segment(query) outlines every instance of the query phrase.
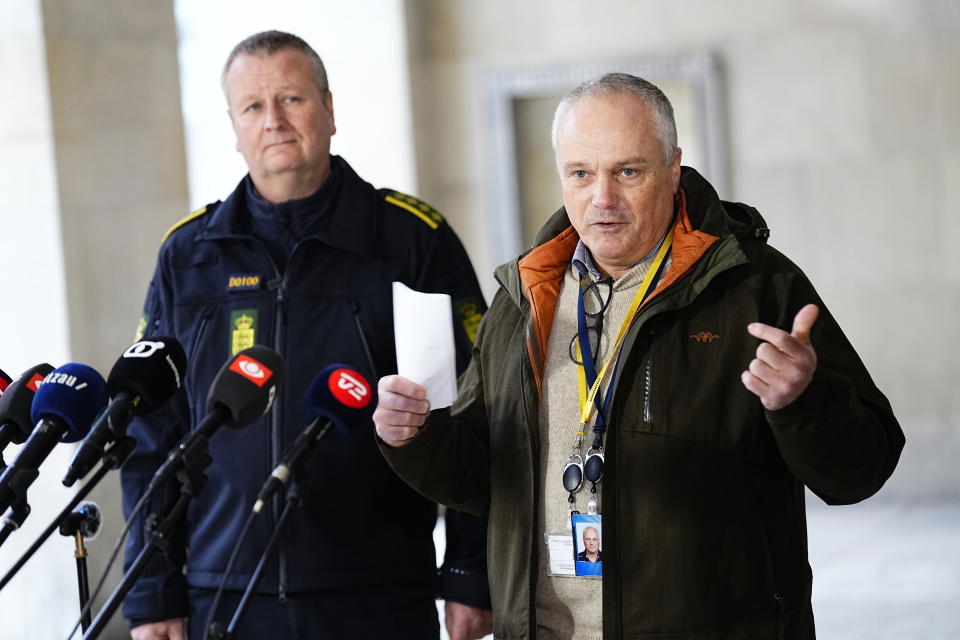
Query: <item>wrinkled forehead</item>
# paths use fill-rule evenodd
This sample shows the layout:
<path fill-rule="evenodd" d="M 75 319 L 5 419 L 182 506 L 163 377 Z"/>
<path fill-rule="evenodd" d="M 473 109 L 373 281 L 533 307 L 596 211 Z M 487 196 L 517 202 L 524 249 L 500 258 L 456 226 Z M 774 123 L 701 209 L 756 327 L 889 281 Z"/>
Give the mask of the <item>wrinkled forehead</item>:
<path fill-rule="evenodd" d="M 256 50 L 249 52 L 240 52 L 230 61 L 228 66 L 224 68 L 223 77 L 225 82 L 234 78 L 243 77 L 261 70 L 265 67 L 287 70 L 295 69 L 299 70 L 303 69 L 312 74 L 314 70 L 313 60 L 304 52 L 292 46 L 287 46 L 272 51 L 262 50 Z"/>
<path fill-rule="evenodd" d="M 558 120 L 555 151 L 558 167 L 570 162 L 584 161 L 590 158 L 604 158 L 608 156 L 612 159 L 643 158 L 655 159 L 662 152 L 651 108 L 633 95 L 610 97 L 583 97 L 576 101 Z"/>
<path fill-rule="evenodd" d="M 302 89 L 316 85 L 313 62 L 306 54 L 292 47 L 286 47 L 270 53 L 257 51 L 250 53 L 240 53 L 232 61 L 223 78 L 223 91 L 228 103 L 233 99 L 238 99 L 265 91 L 277 91 L 293 87 Z"/>
<path fill-rule="evenodd" d="M 651 107 L 635 95 L 628 93 L 620 93 L 612 95 L 589 95 L 579 97 L 559 112 L 557 133 L 559 141 L 572 135 L 581 135 L 600 131 L 615 132 L 619 130 L 634 130 L 638 128 L 648 128 L 653 126 L 653 113 Z"/>

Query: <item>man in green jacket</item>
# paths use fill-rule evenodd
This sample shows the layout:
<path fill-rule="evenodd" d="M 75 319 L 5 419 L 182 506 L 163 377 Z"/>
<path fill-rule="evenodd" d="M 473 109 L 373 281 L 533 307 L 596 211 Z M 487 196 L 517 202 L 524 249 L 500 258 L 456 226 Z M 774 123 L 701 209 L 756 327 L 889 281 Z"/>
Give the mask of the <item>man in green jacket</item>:
<path fill-rule="evenodd" d="M 801 270 L 765 242 L 769 233 L 756 209 L 722 200 L 698 173 L 681 165 L 671 104 L 656 86 L 628 74 L 607 74 L 582 85 L 563 99 L 555 114 L 553 140 L 565 204 L 540 231 L 534 250 L 496 269 L 500 288 L 483 322 L 454 406 L 431 412 L 423 387 L 394 375 L 381 380 L 375 421 L 383 453 L 396 472 L 423 495 L 456 508 L 489 515 L 488 559 L 496 638 L 683 638 L 689 640 L 814 639 L 803 486 L 830 504 L 851 504 L 873 495 L 892 473 L 905 440 L 889 404 Z M 603 563 L 577 563 L 575 539 L 584 526 L 602 527 Z"/>

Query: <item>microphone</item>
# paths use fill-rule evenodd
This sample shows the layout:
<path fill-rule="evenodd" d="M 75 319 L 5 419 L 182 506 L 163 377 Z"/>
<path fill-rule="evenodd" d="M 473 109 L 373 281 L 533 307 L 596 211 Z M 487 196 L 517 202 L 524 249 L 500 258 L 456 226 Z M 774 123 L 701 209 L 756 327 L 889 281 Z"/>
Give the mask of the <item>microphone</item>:
<path fill-rule="evenodd" d="M 186 358 L 183 348 L 175 338 L 167 336 L 152 336 L 135 343 L 126 349 L 114 365 L 107 379 L 107 391 L 111 399 L 106 409 L 99 417 L 73 457 L 62 482 L 67 488 L 84 476 L 104 457 L 106 447 L 124 437 L 128 426 L 134 416 L 149 413 L 165 403 L 181 388 L 186 366 Z"/>
<path fill-rule="evenodd" d="M 289 483 L 292 470 L 306 463 L 315 448 L 333 427 L 336 438 L 345 437 L 356 426 L 370 419 L 376 405 L 372 387 L 362 375 L 347 365 L 333 364 L 322 370 L 313 381 L 308 391 L 305 414 L 305 421 L 308 425 L 291 446 L 284 452 L 279 463 L 262 487 L 253 508 L 253 513 L 259 513 L 267 500 L 283 486 Z"/>
<path fill-rule="evenodd" d="M 268 348 L 258 344 L 240 352 L 233 358 L 223 365 L 211 385 L 206 404 L 207 414 L 197 427 L 180 442 L 156 472 L 146 490 L 151 491 L 158 485 L 164 482 L 186 462 L 185 455 L 196 443 L 210 438 L 219 428 L 224 426 L 235 429 L 245 427 L 259 418 L 271 408 L 283 376 L 283 358 Z"/>
<path fill-rule="evenodd" d="M 46 363 L 41 363 L 27 370 L 15 381 L 9 385 L 0 397 L 0 452 L 10 443 L 22 444 L 30 434 L 32 422 L 30 416 L 30 411 L 34 396 L 45 375 L 53 371 L 53 367 Z M 0 471 L 5 466 L 0 457 Z"/>
<path fill-rule="evenodd" d="M 12 380 L 1 368 L 0 371 L 0 397 L 4 393 L 8 386 L 11 384 Z"/>
<path fill-rule="evenodd" d="M 0 476 L 0 512 L 25 497 L 27 488 L 39 475 L 38 467 L 58 442 L 74 442 L 85 436 L 94 419 L 107 403 L 106 384 L 100 374 L 90 367 L 79 363 L 68 363 L 54 370 L 45 377 L 36 392 L 31 409 L 31 419 L 36 425 L 17 457 Z"/>

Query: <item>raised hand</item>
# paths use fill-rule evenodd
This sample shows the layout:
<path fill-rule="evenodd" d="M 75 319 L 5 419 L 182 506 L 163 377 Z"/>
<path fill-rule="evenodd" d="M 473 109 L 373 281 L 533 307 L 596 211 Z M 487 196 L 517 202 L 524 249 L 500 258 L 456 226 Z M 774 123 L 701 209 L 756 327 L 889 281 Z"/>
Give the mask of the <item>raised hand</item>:
<path fill-rule="evenodd" d="M 746 329 L 753 336 L 764 341 L 758 346 L 755 358 L 740 376 L 745 387 L 760 398 L 764 407 L 769 410 L 777 410 L 789 405 L 801 395 L 809 385 L 817 365 L 817 357 L 810 340 L 810 332 L 819 315 L 819 308 L 813 304 L 807 304 L 796 314 L 790 333 L 762 323 L 750 323 Z"/>

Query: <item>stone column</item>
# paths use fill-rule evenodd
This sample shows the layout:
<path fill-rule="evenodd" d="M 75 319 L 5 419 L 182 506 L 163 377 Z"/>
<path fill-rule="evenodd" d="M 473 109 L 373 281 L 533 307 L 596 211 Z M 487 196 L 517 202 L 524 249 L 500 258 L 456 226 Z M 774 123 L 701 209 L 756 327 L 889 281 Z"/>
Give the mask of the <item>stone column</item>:
<path fill-rule="evenodd" d="M 42 360 L 58 366 L 69 360 L 87 363 L 105 375 L 133 336 L 163 230 L 187 213 L 188 200 L 173 0 L 131 3 L 123 0 L 0 0 L 0 86 L 4 87 L 0 111 L 0 250 L 3 259 L 4 297 L 0 319 L 0 366 L 12 376 Z M 0 595 L 4 637 L 64 637 L 79 614 L 72 541 L 56 534 Z M 0 569 L 3 573 L 67 502 L 71 493 L 59 485 L 73 448 L 61 444 L 44 465 L 28 496 L 33 511 L 23 529 L 14 533 L 2 550 Z M 104 512 L 104 529 L 88 547 L 91 579 L 96 580 L 122 525 L 118 476 L 113 472 L 92 497 Z M 119 614 L 101 638 L 126 638 L 126 626 Z M 104 588 L 108 595 L 120 578 L 116 571 Z"/>

